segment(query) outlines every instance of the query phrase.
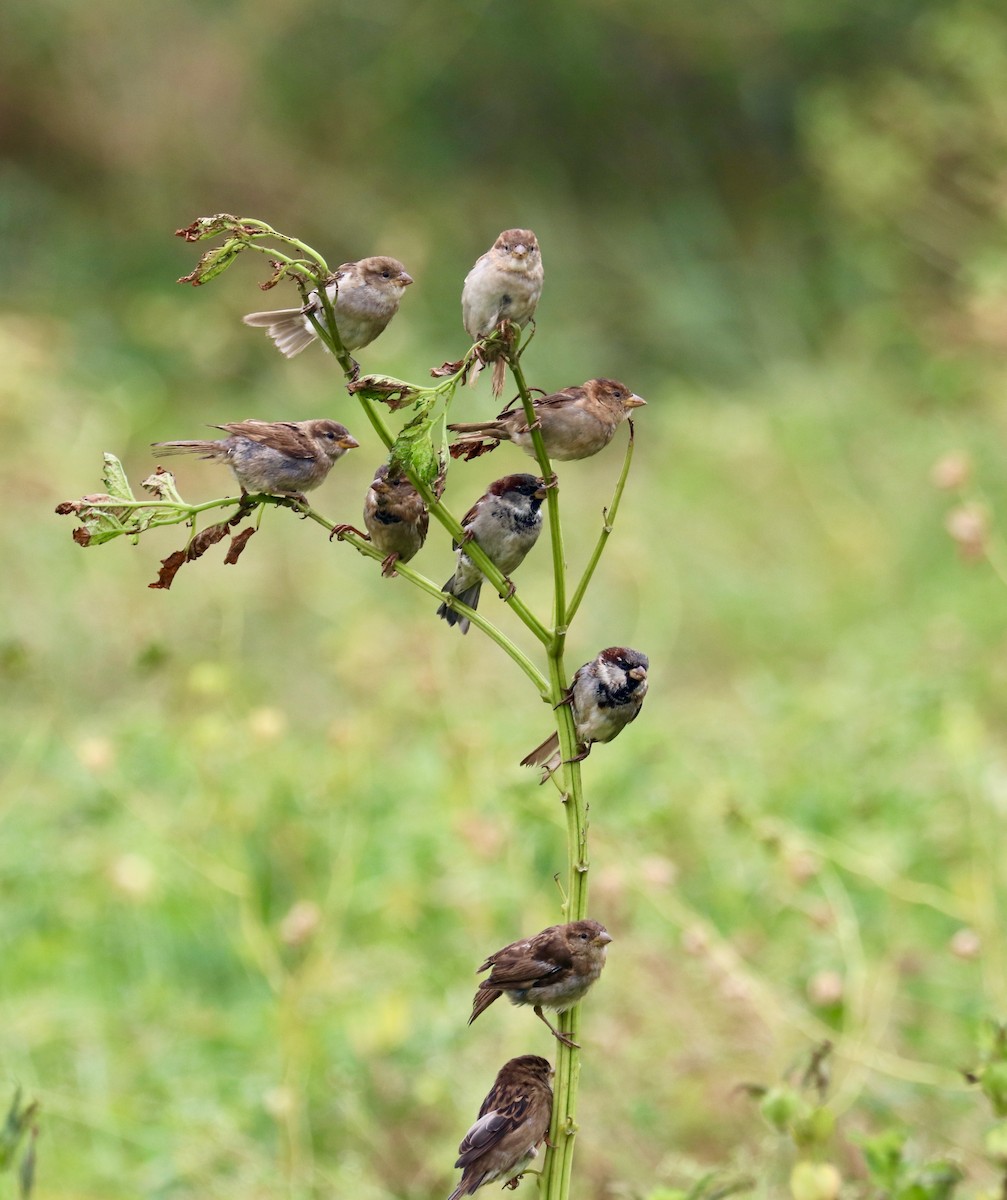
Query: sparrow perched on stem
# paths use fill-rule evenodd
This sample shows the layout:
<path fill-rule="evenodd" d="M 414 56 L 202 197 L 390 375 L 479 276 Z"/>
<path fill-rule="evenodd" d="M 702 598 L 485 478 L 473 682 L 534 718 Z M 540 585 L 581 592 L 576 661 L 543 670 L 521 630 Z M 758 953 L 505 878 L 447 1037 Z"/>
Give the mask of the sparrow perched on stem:
<path fill-rule="evenodd" d="M 429 514 L 424 501 L 405 475 L 389 477 L 389 467 L 384 463 L 377 471 L 365 498 L 363 513 L 367 534 L 373 545 L 387 555 L 382 562 L 382 574 L 386 577 L 394 577 L 396 563 L 410 561 L 424 544 L 429 528 Z M 361 533 L 351 525 L 335 525 L 329 538 L 347 532 Z"/>
<path fill-rule="evenodd" d="M 321 485 L 334 464 L 346 451 L 360 445 L 342 424 L 325 418 L 298 422 L 269 422 L 253 420 L 211 426 L 228 432 L 228 438 L 153 443 L 151 448 L 164 454 L 193 453 L 208 459 L 224 462 L 230 466 L 244 492 L 289 496 L 304 501 L 304 493 Z"/>
<path fill-rule="evenodd" d="M 501 1068 L 491 1089 L 482 1104 L 477 1121 L 468 1131 L 461 1142 L 455 1167 L 463 1170 L 462 1178 L 448 1200 L 455 1200 L 474 1193 L 484 1185 L 503 1180 L 505 1187 L 515 1188 L 521 1175 L 537 1155 L 539 1145 L 546 1139 L 552 1114 L 553 1094 L 550 1083 L 554 1071 L 546 1059 L 533 1055 L 524 1055 L 510 1060 Z"/>
<path fill-rule="evenodd" d="M 374 256 L 341 265 L 325 290 L 333 305 L 338 333 L 345 349 L 352 351 L 368 345 L 385 329 L 397 311 L 405 288 L 414 282 L 400 261 L 386 256 Z M 302 351 L 318 336 L 307 315 L 311 313 L 325 326 L 325 310 L 317 290 L 310 293 L 307 304 L 301 307 L 245 314 L 243 318 L 245 325 L 264 328 L 282 354 L 291 359 Z"/>
<path fill-rule="evenodd" d="M 465 534 L 462 543 L 454 543 L 459 555 L 454 575 L 443 586 L 442 591 L 457 598 L 473 609 L 477 608 L 484 575 L 465 552 L 464 545 L 473 539 L 504 575 L 510 575 L 524 559 L 538 538 L 542 524 L 541 505 L 547 494 L 542 479 L 529 474 L 515 474 L 496 480 L 460 521 Z M 463 634 L 469 630 L 470 621 L 443 602 L 436 612 L 450 625 L 458 625 Z"/>
<path fill-rule="evenodd" d="M 543 1014 L 543 1007 L 563 1013 L 579 1002 L 599 976 L 605 963 L 607 946 L 612 940 L 604 926 L 593 920 L 581 920 L 566 924 L 551 926 L 529 939 L 512 943 L 488 957 L 478 971 L 492 970 L 490 975 L 481 982 L 473 1000 L 469 1025 L 503 993 L 516 1005 L 533 1005 L 535 1014 L 546 1024 L 557 1039 L 567 1045 L 577 1048 L 577 1044 L 553 1026 Z"/>
<path fill-rule="evenodd" d="M 608 379 L 592 379 L 580 386 L 574 386 L 533 401 L 533 408 L 548 456 L 559 461 L 569 461 L 587 458 L 601 451 L 612 440 L 620 423 L 628 418 L 632 409 L 645 405 L 645 401 L 620 382 Z M 462 435 L 451 446 L 451 456 L 472 458 L 506 440 L 513 442 L 530 456 L 536 453 L 523 406 L 504 409 L 494 421 L 452 424 L 447 428 Z"/>
<path fill-rule="evenodd" d="M 474 341 L 487 337 L 505 320 L 523 328 L 533 316 L 542 289 L 543 270 L 539 246 L 535 235 L 531 230 L 511 229 L 502 232 L 489 250 L 478 259 L 464 281 L 462 296 L 462 310 L 464 329 Z M 493 376 L 493 393 L 498 396 L 502 390 L 506 364 L 497 356 Z"/>
<path fill-rule="evenodd" d="M 572 761 L 580 761 L 587 757 L 594 742 L 610 742 L 639 714 L 648 688 L 649 659 L 645 654 L 625 647 L 609 647 L 575 672 L 566 700 L 572 707 L 579 752 Z M 561 761 L 558 733 L 554 732 L 545 741 L 522 760 L 520 766 L 543 766 L 543 781 L 559 767 Z"/>

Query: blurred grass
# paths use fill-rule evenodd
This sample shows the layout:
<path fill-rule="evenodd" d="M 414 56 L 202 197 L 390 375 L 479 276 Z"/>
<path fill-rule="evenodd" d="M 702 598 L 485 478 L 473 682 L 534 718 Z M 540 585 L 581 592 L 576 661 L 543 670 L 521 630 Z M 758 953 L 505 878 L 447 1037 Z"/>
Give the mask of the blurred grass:
<path fill-rule="evenodd" d="M 153 6 L 141 21 L 113 6 L 15 5 L 4 13 L 1 221 L 9 262 L 0 314 L 0 458 L 6 519 L 0 526 L 0 1079 L 43 1100 L 40 1197 L 355 1195 L 362 1200 L 447 1194 L 456 1146 L 503 1059 L 549 1046 L 530 1014 L 501 1007 L 466 1029 L 475 968 L 487 951 L 556 920 L 564 831 L 557 798 L 515 765 L 549 723 L 521 676 L 476 636 L 452 637 L 425 600 L 285 512 L 270 512 L 235 569 L 213 554 L 183 570 L 169 595 L 146 590 L 177 535 L 80 552 L 53 506 L 97 488 L 103 449 L 119 453 L 136 482 L 149 472 L 148 443 L 225 419 L 353 414 L 321 353 L 286 363 L 237 319 L 261 302 L 245 263 L 206 290 L 174 287 L 193 257 L 170 231 L 218 207 L 257 215 L 309 240 L 334 263 L 372 250 L 399 254 L 419 282 L 363 364 L 411 379 L 464 348 L 456 304 L 461 277 L 500 227 L 530 223 L 542 239 L 548 280 L 526 365 L 530 383 L 550 389 L 599 373 L 621 376 L 650 401 L 638 420 L 638 455 L 615 536 L 571 636 L 570 666 L 617 642 L 649 652 L 653 685 L 640 721 L 588 761 L 595 913 L 615 934 L 609 967 L 586 1012 L 578 1195 L 635 1197 L 711 1164 L 756 1169 L 766 1195 L 783 1186 L 783 1159 L 735 1085 L 774 1079 L 813 1036 L 836 1039 L 836 1099 L 856 1128 L 906 1122 L 928 1152 L 954 1151 L 982 1184 L 981 1112 L 960 1081 L 981 1017 L 1007 1008 L 1003 947 L 1004 584 L 985 562 L 962 561 L 942 525 L 956 498 L 931 486 L 932 463 L 958 449 L 974 463 L 967 494 L 1004 513 L 1002 187 L 992 163 L 1003 143 L 1003 16 L 980 3 L 815 10 L 638 3 L 614 6 L 308 5 Z M 617 449 L 562 473 L 571 565 L 585 561 L 619 468 Z M 369 438 L 317 494 L 323 513 L 353 522 L 380 452 Z M 525 461 L 507 447 L 451 472 L 451 503 L 462 512 L 492 477 Z M 184 495 L 209 498 L 231 485 L 210 463 L 180 468 Z M 521 570 L 522 593 L 542 611 L 548 605 L 545 546 Z M 434 536 L 417 565 L 437 581 L 451 573 L 450 549 Z M 485 387 L 459 398 L 458 419 L 489 408 Z M 962 928 L 979 935 L 973 958 L 951 947 Z M 527 647 L 521 632 L 490 596 L 483 603 Z"/>

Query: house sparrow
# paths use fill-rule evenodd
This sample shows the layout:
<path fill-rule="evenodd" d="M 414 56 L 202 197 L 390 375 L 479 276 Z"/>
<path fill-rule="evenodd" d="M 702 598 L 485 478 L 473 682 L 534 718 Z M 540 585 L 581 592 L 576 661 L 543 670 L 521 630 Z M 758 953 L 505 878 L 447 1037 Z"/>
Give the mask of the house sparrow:
<path fill-rule="evenodd" d="M 325 418 L 299 422 L 269 422 L 254 420 L 211 426 L 228 432 L 230 436 L 223 439 L 162 442 L 152 444 L 152 448 L 162 454 L 195 453 L 205 458 L 226 462 L 231 468 L 244 492 L 289 496 L 304 501 L 303 493 L 317 487 L 323 482 L 333 465 L 346 451 L 359 445 L 342 424 Z"/>
<path fill-rule="evenodd" d="M 612 938 L 601 924 L 592 920 L 581 920 L 562 925 L 551 926 L 529 939 L 513 943 L 489 956 L 478 971 L 492 969 L 490 975 L 481 982 L 473 1000 L 469 1025 L 504 992 L 515 1005 L 534 1004 L 534 1012 L 550 1029 L 555 1037 L 568 1046 L 578 1046 L 569 1037 L 556 1029 L 543 1014 L 543 1007 L 563 1013 L 579 1002 L 599 976 L 605 963 L 606 949 Z"/>
<path fill-rule="evenodd" d="M 428 532 L 429 516 L 427 508 L 421 497 L 405 475 L 390 478 L 388 465 L 382 465 L 377 471 L 365 499 L 363 516 L 366 528 L 372 544 L 387 555 L 382 562 L 382 574 L 386 577 L 394 576 L 396 562 L 409 562 L 423 545 Z"/>
<path fill-rule="evenodd" d="M 397 311 L 405 288 L 413 282 L 400 261 L 386 256 L 374 256 L 341 265 L 325 291 L 334 307 L 338 333 L 345 349 L 352 351 L 368 345 L 385 329 Z M 312 312 L 324 325 L 325 317 L 323 304 L 317 290 L 310 293 L 306 306 L 271 311 L 250 313 L 243 317 L 244 324 L 255 327 L 264 327 L 282 354 L 291 358 L 303 351 L 317 336 L 306 314 Z"/>
<path fill-rule="evenodd" d="M 648 688 L 649 658 L 643 653 L 625 647 L 611 647 L 604 650 L 593 660 L 581 666 L 575 673 L 565 702 L 572 705 L 579 752 L 573 761 L 579 761 L 588 756 L 592 743 L 612 741 L 639 713 Z M 543 780 L 560 766 L 559 734 L 555 732 L 520 762 L 522 766 L 543 766 Z"/>
<path fill-rule="evenodd" d="M 514 474 L 495 481 L 460 521 L 466 536 L 461 543 L 454 543 L 459 555 L 455 574 L 443 586 L 442 591 L 457 598 L 473 609 L 477 607 L 483 575 L 464 551 L 464 544 L 473 539 L 505 576 L 517 568 L 536 542 L 542 526 L 541 505 L 547 494 L 542 479 L 528 474 Z M 458 625 L 463 634 L 469 630 L 470 621 L 443 602 L 436 612 L 450 625 Z"/>
<path fill-rule="evenodd" d="M 481 1186 L 503 1180 L 505 1187 L 515 1188 L 522 1174 L 537 1155 L 539 1146 L 546 1138 L 552 1114 L 553 1094 L 550 1082 L 554 1071 L 546 1059 L 532 1054 L 510 1059 L 501 1069 L 480 1109 L 478 1120 L 468 1131 L 461 1142 L 455 1167 L 464 1169 L 462 1178 L 448 1200 L 474 1194 Z"/>
<path fill-rule="evenodd" d="M 465 278 L 462 294 L 462 311 L 464 328 L 473 341 L 486 337 L 503 321 L 510 321 L 523 328 L 532 317 L 542 290 L 543 272 L 540 251 L 535 234 L 531 230 L 512 229 L 501 232 L 490 250 L 481 256 Z M 493 393 L 499 395 L 503 386 L 505 367 L 503 360 L 498 357 L 494 366 Z"/>
<path fill-rule="evenodd" d="M 646 401 L 633 393 L 622 383 L 607 379 L 592 379 L 583 384 L 535 400 L 533 406 L 548 456 L 561 462 L 587 458 L 601 451 L 612 439 L 620 423 L 628 417 L 632 409 L 645 405 Z M 452 457 L 474 457 L 503 440 L 512 441 L 528 454 L 534 457 L 535 449 L 523 406 L 505 409 L 494 421 L 448 425 L 449 430 L 462 434 L 451 447 Z"/>

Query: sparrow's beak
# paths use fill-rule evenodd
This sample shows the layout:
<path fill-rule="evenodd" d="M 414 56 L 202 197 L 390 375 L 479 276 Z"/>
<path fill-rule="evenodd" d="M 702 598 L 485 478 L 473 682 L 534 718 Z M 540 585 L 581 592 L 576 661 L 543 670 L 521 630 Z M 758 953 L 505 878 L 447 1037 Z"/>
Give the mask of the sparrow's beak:
<path fill-rule="evenodd" d="M 379 494 L 383 494 L 389 491 L 389 487 L 386 481 L 382 478 L 375 478 L 371 484 L 371 489 Z"/>
<path fill-rule="evenodd" d="M 522 258 L 526 256 L 528 252 L 528 247 L 521 243 L 517 243 L 511 248 L 511 252 L 515 257 Z"/>
<path fill-rule="evenodd" d="M 534 494 L 534 498 L 538 499 L 541 501 L 547 499 L 548 491 L 544 486 L 537 489 Z"/>
<path fill-rule="evenodd" d="M 629 677 L 638 680 L 643 680 L 647 678 L 647 672 L 646 668 L 638 666 L 630 669 L 627 673 Z"/>
<path fill-rule="evenodd" d="M 399 276 L 399 282 L 404 286 L 408 286 L 414 282 L 413 278 L 405 272 L 401 272 Z"/>
<path fill-rule="evenodd" d="M 338 444 L 341 448 L 346 449 L 358 448 L 360 444 L 352 435 L 347 434 L 345 437 L 341 438 Z"/>
<path fill-rule="evenodd" d="M 606 931 L 599 933 L 595 939 L 596 942 L 602 945 L 606 945 L 612 942 L 612 936 Z"/>
<path fill-rule="evenodd" d="M 647 402 L 641 397 L 633 393 L 625 402 L 625 408 L 630 409 L 645 406 Z"/>

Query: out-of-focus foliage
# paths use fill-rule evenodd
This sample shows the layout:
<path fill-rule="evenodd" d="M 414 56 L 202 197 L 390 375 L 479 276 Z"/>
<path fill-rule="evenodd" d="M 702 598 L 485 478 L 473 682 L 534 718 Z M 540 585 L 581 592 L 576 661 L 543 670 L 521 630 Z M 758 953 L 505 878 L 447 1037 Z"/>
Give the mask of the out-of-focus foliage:
<path fill-rule="evenodd" d="M 963 1082 L 981 1016 L 1007 1011 L 1002 838 L 1007 778 L 1003 556 L 1007 17 L 995 2 L 766 2 L 372 0 L 352 3 L 12 0 L 0 10 L 0 478 L 0 1081 L 42 1101 L 36 1191 L 40 1197 L 345 1196 L 376 1200 L 447 1194 L 456 1145 L 504 1058 L 550 1048 L 528 1013 L 499 1007 L 484 1029 L 465 1028 L 476 966 L 487 951 L 556 919 L 564 824 L 555 798 L 515 765 L 546 730 L 525 682 L 479 637 L 450 638 L 428 603 L 287 511 L 271 511 L 235 569 L 205 558 L 167 594 L 146 589 L 176 532 L 81 552 L 52 507 L 98 488 L 104 450 L 140 480 L 152 469 L 147 442 L 196 436 L 207 422 L 337 416 L 362 438 L 367 430 L 320 348 L 288 363 L 238 318 L 250 309 L 296 301 L 255 289 L 269 267 L 241 262 L 206 289 L 176 286 L 196 258 L 172 231 L 216 210 L 255 215 L 313 244 L 329 261 L 394 253 L 416 279 L 387 333 L 360 354 L 363 369 L 414 381 L 466 349 L 458 302 L 463 274 L 503 227 L 530 225 L 542 241 L 547 280 L 525 366 L 531 385 L 551 389 L 599 374 L 621 377 L 648 399 L 619 524 L 571 637 L 571 666 L 623 640 L 650 653 L 653 685 L 640 721 L 589 759 L 594 910 L 615 935 L 609 966 L 586 1011 L 578 1196 L 672 1194 L 752 1176 L 766 1195 L 782 1195 L 794 1167 L 735 1085 L 778 1077 L 810 1040 L 833 1039 L 836 1110 L 873 1137 L 896 1125 L 913 1130 L 912 1164 L 954 1155 L 969 1173 L 958 1195 L 999 1186 L 980 1093 Z M 562 472 L 571 564 L 590 553 L 621 457 L 617 449 Z M 370 440 L 316 494 L 328 517 L 355 522 L 380 452 Z M 528 464 L 510 447 L 451 468 L 447 498 L 461 513 L 493 476 Z M 187 498 L 231 486 L 222 469 L 193 461 L 179 481 Z M 548 573 L 537 549 L 521 572 L 522 596 L 544 608 Z M 451 550 L 432 535 L 416 565 L 438 581 L 451 573 Z M 459 421 L 491 411 L 486 383 L 457 399 Z M 867 1178 L 853 1153 L 838 1164 L 844 1179 Z"/>

